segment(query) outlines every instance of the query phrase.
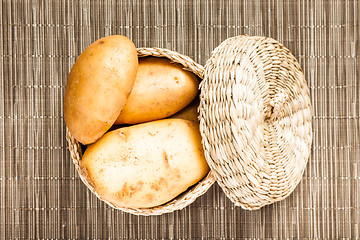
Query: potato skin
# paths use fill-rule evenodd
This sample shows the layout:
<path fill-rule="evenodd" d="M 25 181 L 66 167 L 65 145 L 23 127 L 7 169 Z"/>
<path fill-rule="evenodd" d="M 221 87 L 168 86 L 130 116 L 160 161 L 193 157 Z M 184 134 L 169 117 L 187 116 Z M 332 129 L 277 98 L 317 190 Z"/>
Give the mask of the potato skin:
<path fill-rule="evenodd" d="M 76 140 L 84 144 L 88 144 L 92 143 L 102 136 L 113 124 L 117 118 L 125 104 L 135 81 L 138 65 L 137 51 L 132 41 L 124 36 L 118 35 L 113 35 L 99 39 L 86 48 L 78 58 L 72 68 L 67 81 L 64 98 L 64 115 L 66 124 L 70 132 Z"/>
<path fill-rule="evenodd" d="M 174 118 L 179 119 L 177 118 L 193 121 L 199 123 L 198 114 L 199 100 L 200 102 L 199 98 L 195 98 L 192 102 L 183 109 L 170 117 L 170 118 Z"/>
<path fill-rule="evenodd" d="M 87 172 L 89 180 L 93 185 L 97 193 L 104 199 L 119 207 L 146 208 L 157 206 L 168 202 L 202 179 L 207 173 L 209 169 L 204 157 L 200 134 L 197 123 L 181 119 L 165 119 L 121 128 L 107 133 L 95 143 L 89 146 L 85 152 L 81 162 L 82 169 Z"/>
<path fill-rule="evenodd" d="M 160 119 L 168 117 L 174 114 L 182 109 L 192 101 L 197 96 L 199 82 L 197 76 L 190 72 L 182 69 L 180 64 L 171 63 L 169 59 L 153 57 L 146 57 L 142 58 L 139 58 L 139 67 L 135 83 L 127 102 L 121 113 L 116 121 L 116 124 L 130 124 L 141 123 Z"/>

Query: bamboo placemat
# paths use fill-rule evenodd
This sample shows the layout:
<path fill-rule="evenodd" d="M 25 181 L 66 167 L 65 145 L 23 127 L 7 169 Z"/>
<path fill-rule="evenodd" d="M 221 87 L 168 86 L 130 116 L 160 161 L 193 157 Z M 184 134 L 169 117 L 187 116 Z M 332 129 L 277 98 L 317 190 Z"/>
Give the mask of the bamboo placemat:
<path fill-rule="evenodd" d="M 328 0 L 309 1 L 251 0 L 240 1 L 210 0 L 178 1 L 162 0 L 149 1 L 141 0 L 115 0 L 93 1 L 53 0 L 49 1 L 1 0 L 0 5 L 0 127 L 0 238 L 53 239 L 115 238 L 120 239 L 180 239 L 299 238 L 360 238 L 360 32 L 360 1 Z M 112 209 L 93 196 L 79 178 L 71 161 L 65 138 L 65 127 L 62 108 L 63 95 L 68 73 L 77 56 L 92 42 L 101 37 L 109 34 L 121 34 L 130 37 L 138 47 L 157 47 L 170 49 L 189 56 L 199 63 L 204 65 L 212 50 L 227 38 L 242 34 L 268 36 L 277 39 L 290 49 L 302 66 L 311 92 L 313 111 L 313 139 L 312 152 L 303 179 L 292 195 L 285 200 L 252 212 L 235 207 L 216 184 L 203 196 L 190 206 L 183 210 L 160 216 L 145 217 L 132 215 Z"/>

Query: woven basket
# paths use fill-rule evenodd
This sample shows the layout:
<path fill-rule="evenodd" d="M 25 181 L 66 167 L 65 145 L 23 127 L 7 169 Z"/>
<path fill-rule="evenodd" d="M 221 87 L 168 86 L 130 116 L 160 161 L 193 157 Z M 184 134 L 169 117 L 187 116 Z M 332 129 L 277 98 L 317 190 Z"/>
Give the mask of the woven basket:
<path fill-rule="evenodd" d="M 252 210 L 285 198 L 290 195 L 301 179 L 309 156 L 312 138 L 311 129 L 311 122 L 312 116 L 309 92 L 303 73 L 297 61 L 287 48 L 274 39 L 262 37 L 239 36 L 226 40 L 214 50 L 205 67 L 205 75 L 201 84 L 200 105 L 199 109 L 200 119 L 200 128 L 206 158 L 216 180 L 230 200 L 242 208 Z"/>
<path fill-rule="evenodd" d="M 101 198 L 97 193 L 87 176 L 86 172 L 81 169 L 80 164 L 82 153 L 82 149 L 80 143 L 74 139 L 67 128 L 66 136 L 71 156 L 76 169 L 79 174 L 81 179 L 85 184 L 98 198 L 114 208 L 130 213 L 138 215 L 159 215 L 172 212 L 176 210 L 180 210 L 189 205 L 210 188 L 214 182 L 213 176 L 210 171 L 205 178 L 171 201 L 163 205 L 151 208 L 126 208 L 115 205 Z M 169 59 L 173 62 L 181 64 L 184 68 L 184 69 L 194 73 L 202 79 L 203 78 L 204 70 L 203 66 L 196 63 L 188 57 L 166 49 L 154 48 L 137 48 L 138 57 L 154 56 L 155 57 L 165 57 Z"/>
<path fill-rule="evenodd" d="M 213 51 L 204 68 L 189 58 L 178 53 L 164 49 L 154 48 L 138 48 L 138 57 L 151 56 L 164 57 L 183 65 L 185 69 L 194 73 L 202 79 L 200 86 L 200 104 L 199 108 L 200 130 L 206 159 L 211 169 L 208 175 L 201 181 L 173 200 L 161 206 L 145 209 L 124 208 L 105 202 L 111 206 L 129 213 L 140 215 L 158 215 L 171 212 L 186 207 L 207 191 L 216 180 L 225 193 L 234 204 L 245 209 L 254 210 L 283 199 L 290 195 L 300 181 L 309 156 L 312 138 L 311 131 L 311 108 L 309 92 L 303 73 L 297 61 L 287 48 L 273 38 L 241 36 L 227 39 Z M 80 145 L 67 130 L 67 139 L 74 164 L 82 180 L 97 197 L 102 200 L 87 179 L 86 175 L 80 168 L 82 152 Z"/>

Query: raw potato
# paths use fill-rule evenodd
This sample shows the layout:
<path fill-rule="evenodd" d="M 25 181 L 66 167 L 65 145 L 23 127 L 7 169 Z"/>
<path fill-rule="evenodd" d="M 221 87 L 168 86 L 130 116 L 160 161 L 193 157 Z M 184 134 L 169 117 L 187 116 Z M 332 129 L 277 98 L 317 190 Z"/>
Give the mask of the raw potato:
<path fill-rule="evenodd" d="M 170 118 L 178 118 L 187 120 L 194 121 L 199 123 L 198 115 L 198 111 L 197 110 L 199 106 L 199 98 L 195 98 L 190 104 L 183 109 L 177 113 L 171 116 Z"/>
<path fill-rule="evenodd" d="M 146 208 L 157 206 L 168 202 L 202 179 L 207 173 L 209 169 L 204 157 L 198 123 L 181 119 L 165 119 L 118 129 L 107 133 L 95 143 L 89 146 L 85 153 L 81 162 L 82 170 L 86 172 L 90 181 L 94 186 L 98 194 L 104 199 L 119 207 Z"/>
<path fill-rule="evenodd" d="M 196 76 L 192 73 L 182 69 L 181 65 L 172 63 L 167 58 L 148 57 L 143 58 L 139 58 L 139 67 L 135 83 L 127 102 L 116 122 L 116 124 L 130 124 L 141 123 L 168 117 L 181 110 L 193 100 L 197 94 L 199 82 Z"/>
<path fill-rule="evenodd" d="M 124 36 L 116 35 L 112 35 L 98 40 L 89 46 L 78 58 L 73 66 L 68 79 L 65 91 L 64 102 L 64 115 L 66 124 L 70 132 L 76 140 L 84 144 L 88 144 L 92 143 L 102 136 L 113 124 L 119 115 L 121 110 L 124 106 L 135 81 L 138 65 L 137 51 L 132 41 Z"/>

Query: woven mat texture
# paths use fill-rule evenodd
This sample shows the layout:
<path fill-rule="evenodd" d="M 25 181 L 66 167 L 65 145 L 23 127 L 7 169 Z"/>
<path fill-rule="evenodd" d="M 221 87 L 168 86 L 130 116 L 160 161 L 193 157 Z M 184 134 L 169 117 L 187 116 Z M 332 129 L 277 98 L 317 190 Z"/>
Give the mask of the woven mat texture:
<path fill-rule="evenodd" d="M 360 1 L 328 0 L 309 1 L 305 0 L 246 0 L 242 1 L 228 0 L 175 0 L 106 0 L 102 1 L 70 0 L 32 1 L 28 0 L 1 0 L 0 7 L 0 238 L 39 239 L 99 239 L 103 238 L 126 239 L 201 239 L 282 238 L 360 238 L 360 14 Z M 90 43 L 103 36 L 112 34 L 127 35 L 139 47 L 158 47 L 170 49 L 189 56 L 199 63 L 204 65 L 212 50 L 227 38 L 242 34 L 268 36 L 277 39 L 290 49 L 302 66 L 310 88 L 313 108 L 313 139 L 312 152 L 302 181 L 288 199 L 255 211 L 246 211 L 234 206 L 216 184 L 203 196 L 190 206 L 174 213 L 149 217 L 131 215 L 112 209 L 92 195 L 79 178 L 71 161 L 65 138 L 65 127 L 63 113 L 63 95 L 68 74 L 76 58 Z"/>

